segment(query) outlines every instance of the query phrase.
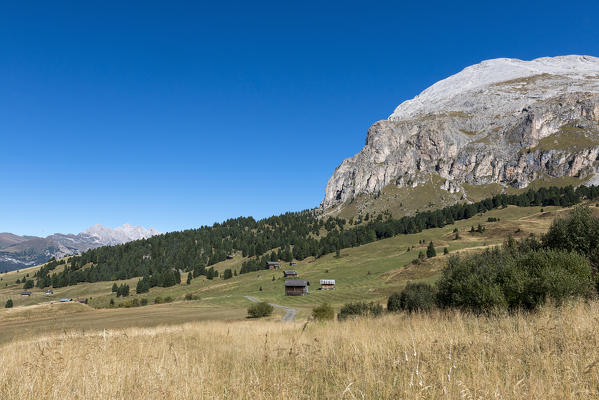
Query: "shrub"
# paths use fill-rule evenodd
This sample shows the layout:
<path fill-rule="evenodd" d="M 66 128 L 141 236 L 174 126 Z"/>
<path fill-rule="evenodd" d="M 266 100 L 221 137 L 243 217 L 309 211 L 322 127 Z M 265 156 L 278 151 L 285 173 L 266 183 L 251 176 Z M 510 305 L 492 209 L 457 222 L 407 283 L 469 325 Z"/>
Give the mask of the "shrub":
<path fill-rule="evenodd" d="M 436 297 L 436 291 L 434 287 L 425 283 L 408 283 L 407 285 L 401 293 L 399 297 L 399 309 L 411 312 L 418 311 L 430 311 L 435 307 Z"/>
<path fill-rule="evenodd" d="M 593 216 L 589 207 L 581 206 L 577 206 L 568 217 L 555 220 L 547 233 L 543 236 L 542 240 L 543 246 L 553 249 L 557 249 L 580 253 L 589 257 L 594 265 L 599 265 L 599 218 Z"/>
<path fill-rule="evenodd" d="M 11 308 L 13 307 L 13 303 L 12 299 L 8 299 L 5 304 L 5 308 Z"/>
<path fill-rule="evenodd" d="M 156 297 L 154 300 L 154 304 L 159 304 L 163 303 L 163 299 L 160 297 Z"/>
<path fill-rule="evenodd" d="M 34 281 L 32 280 L 26 280 L 26 281 L 23 288 L 26 289 L 30 289 L 34 287 Z"/>
<path fill-rule="evenodd" d="M 312 317 L 317 320 L 330 320 L 334 319 L 335 315 L 335 311 L 334 310 L 328 303 L 325 303 L 321 305 L 312 309 Z"/>
<path fill-rule="evenodd" d="M 265 302 L 261 302 L 251 305 L 248 309 L 248 316 L 254 318 L 258 318 L 262 317 L 269 316 L 272 314 L 273 310 L 273 306 Z"/>
<path fill-rule="evenodd" d="M 169 303 L 173 301 L 173 298 L 170 296 L 168 296 L 164 298 L 164 303 Z"/>
<path fill-rule="evenodd" d="M 450 254 L 449 253 L 449 251 L 447 247 L 445 247 L 443 251 L 444 255 Z"/>
<path fill-rule="evenodd" d="M 186 293 L 184 298 L 188 301 L 193 300 L 193 294 L 191 293 Z"/>
<path fill-rule="evenodd" d="M 146 298 L 142 298 L 140 304 L 141 302 L 141 306 L 145 306 L 148 305 L 148 299 Z"/>
<path fill-rule="evenodd" d="M 462 259 L 456 256 L 451 257 L 438 284 L 439 290 L 437 298 L 440 305 L 444 307 L 458 307 L 480 312 L 487 312 L 519 309 L 517 308 L 534 309 L 545 303 L 548 297 L 559 303 L 569 298 L 589 295 L 592 291 L 592 277 L 590 265 L 586 258 L 576 253 L 558 250 L 538 250 L 522 251 L 507 244 L 505 249 L 488 250 L 480 254 L 468 256 Z"/>
<path fill-rule="evenodd" d="M 359 316 L 367 316 L 376 317 L 382 314 L 383 308 L 380 304 L 373 302 L 367 303 L 363 302 L 347 303 L 342 307 L 338 315 L 338 320 L 344 320 L 350 317 Z"/>
<path fill-rule="evenodd" d="M 387 306 L 387 310 L 391 312 L 399 311 L 401 310 L 400 301 L 400 293 L 393 293 L 388 299 Z"/>

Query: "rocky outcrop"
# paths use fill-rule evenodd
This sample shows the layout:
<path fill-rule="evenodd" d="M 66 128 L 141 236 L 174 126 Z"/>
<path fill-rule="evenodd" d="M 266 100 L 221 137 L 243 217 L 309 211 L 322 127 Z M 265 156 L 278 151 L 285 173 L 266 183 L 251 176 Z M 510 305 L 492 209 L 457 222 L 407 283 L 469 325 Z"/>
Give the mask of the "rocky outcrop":
<path fill-rule="evenodd" d="M 401 104 L 388 119 L 374 123 L 368 131 L 365 147 L 353 157 L 345 160 L 335 171 L 327 185 L 322 206 L 328 208 L 348 201 L 360 194 L 376 194 L 389 184 L 400 187 L 415 187 L 427 180 L 432 172 L 446 179 L 440 188 L 452 192 L 460 191 L 463 182 L 476 185 L 494 183 L 522 188 L 537 178 L 545 176 L 555 177 L 570 176 L 591 178 L 599 169 L 599 59 L 585 56 L 565 56 L 525 61 L 506 59 L 491 60 L 478 64 L 434 85 L 415 98 Z"/>

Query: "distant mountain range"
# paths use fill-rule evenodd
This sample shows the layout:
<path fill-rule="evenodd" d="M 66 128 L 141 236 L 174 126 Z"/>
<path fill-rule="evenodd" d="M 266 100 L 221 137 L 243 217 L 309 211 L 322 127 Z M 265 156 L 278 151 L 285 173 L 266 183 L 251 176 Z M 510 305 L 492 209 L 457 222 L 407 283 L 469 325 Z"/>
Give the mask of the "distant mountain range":
<path fill-rule="evenodd" d="M 0 233 L 0 272 L 33 266 L 44 262 L 53 257 L 59 258 L 68 255 L 80 253 L 90 249 L 106 245 L 114 245 L 151 237 L 161 233 L 153 228 L 147 229 L 141 226 L 132 226 L 128 224 L 113 229 L 98 225 L 93 226 L 78 234 L 63 234 L 57 233 L 44 238 L 33 236 L 20 236 L 9 233 Z"/>

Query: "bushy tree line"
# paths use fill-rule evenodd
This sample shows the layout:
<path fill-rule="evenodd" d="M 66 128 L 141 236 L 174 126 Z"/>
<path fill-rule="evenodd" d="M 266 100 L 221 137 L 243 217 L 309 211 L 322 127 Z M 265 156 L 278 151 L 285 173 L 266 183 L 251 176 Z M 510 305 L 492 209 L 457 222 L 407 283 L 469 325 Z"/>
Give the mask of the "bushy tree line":
<path fill-rule="evenodd" d="M 549 299 L 558 304 L 572 298 L 587 297 L 596 294 L 599 278 L 597 261 L 599 252 L 599 218 L 594 217 L 588 207 L 578 206 L 567 218 L 557 219 L 546 234 L 539 239 L 532 236 L 519 242 L 510 237 L 502 247 L 463 257 L 454 256 L 450 258 L 441 278 L 435 287 L 425 283 L 408 284 L 402 292 L 389 297 L 387 308 L 391 311 L 403 310 L 410 311 L 427 311 L 436 306 L 444 308 L 452 307 L 478 312 L 511 311 L 518 309 L 533 310 L 544 304 Z"/>
<path fill-rule="evenodd" d="M 599 188 L 581 186 L 574 190 L 571 186 L 562 188 L 552 187 L 533 190 L 517 195 L 499 195 L 471 204 L 457 204 L 439 210 L 423 212 L 397 219 L 391 218 L 390 214 L 364 217 L 348 225 L 344 219 L 337 218 L 319 219 L 313 211 L 283 214 L 256 221 L 252 218 L 239 218 L 196 229 L 169 233 L 121 245 L 100 247 L 70 258 L 68 265 L 59 273 L 52 272 L 57 266 L 51 263 L 39 270 L 36 276 L 38 287 L 61 287 L 78 283 L 129 279 L 135 277 L 143 277 L 144 283 L 141 289 L 157 286 L 169 286 L 180 282 L 176 275 L 181 270 L 192 273 L 193 278 L 204 274 L 209 280 L 218 277 L 219 273 L 211 266 L 237 251 L 251 259 L 242 265 L 239 274 L 266 268 L 266 261 L 281 261 L 302 260 L 307 257 L 316 257 L 401 234 L 416 233 L 429 228 L 441 227 L 489 210 L 510 205 L 524 206 L 573 205 L 584 199 L 599 198 Z"/>

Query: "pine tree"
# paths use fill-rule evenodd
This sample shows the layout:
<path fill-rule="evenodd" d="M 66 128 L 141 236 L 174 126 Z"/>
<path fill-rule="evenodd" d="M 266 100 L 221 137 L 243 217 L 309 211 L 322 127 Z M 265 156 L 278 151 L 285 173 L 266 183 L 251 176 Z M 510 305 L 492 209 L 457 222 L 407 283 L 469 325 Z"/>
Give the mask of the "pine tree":
<path fill-rule="evenodd" d="M 192 274 L 190 273 L 188 273 L 187 276 L 187 285 L 190 285 L 191 283 L 192 278 Z"/>
<path fill-rule="evenodd" d="M 116 283 L 114 283 L 112 287 L 112 292 L 116 293 L 118 291 L 118 287 Z"/>
<path fill-rule="evenodd" d="M 13 303 L 12 299 L 8 299 L 6 303 L 5 304 L 5 308 L 11 308 L 13 307 Z"/>
<path fill-rule="evenodd" d="M 427 257 L 427 258 L 431 258 L 436 256 L 436 251 L 434 247 L 432 240 L 428 245 L 426 253 Z"/>

